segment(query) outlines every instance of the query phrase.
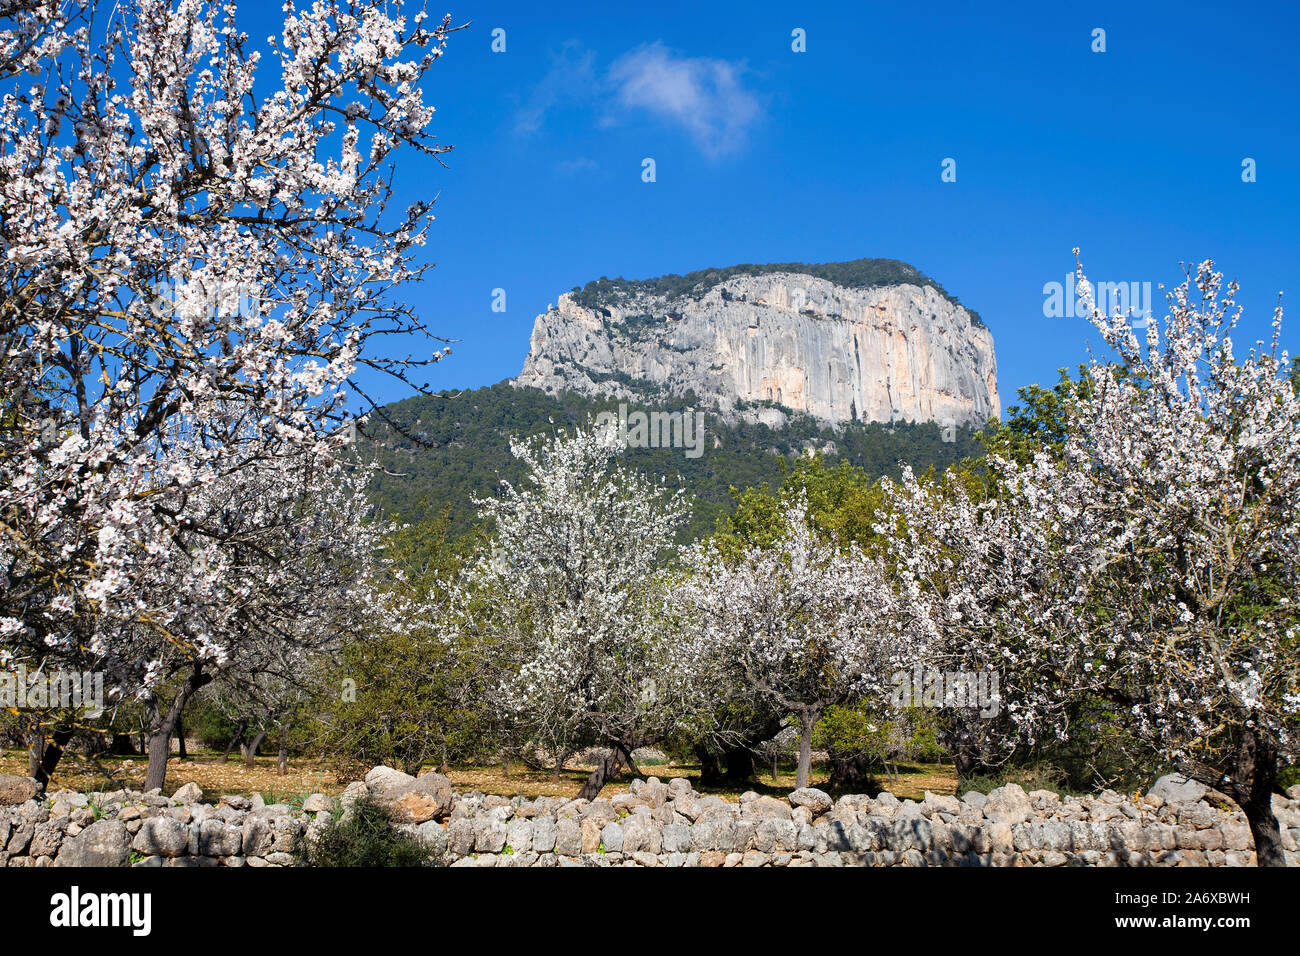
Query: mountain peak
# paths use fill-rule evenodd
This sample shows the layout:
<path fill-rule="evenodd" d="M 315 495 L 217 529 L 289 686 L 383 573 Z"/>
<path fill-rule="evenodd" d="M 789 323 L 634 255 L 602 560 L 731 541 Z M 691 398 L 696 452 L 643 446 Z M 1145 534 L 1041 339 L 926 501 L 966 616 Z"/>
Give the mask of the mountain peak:
<path fill-rule="evenodd" d="M 524 371 L 513 383 L 554 393 L 566 390 L 642 401 L 694 396 L 725 416 L 781 424 L 786 408 L 826 421 L 925 421 L 979 425 L 1000 413 L 992 335 L 985 325 L 937 283 L 907 263 L 888 259 L 859 259 L 841 263 L 744 265 L 638 280 L 602 278 L 561 296 L 557 305 L 536 318 Z"/>
<path fill-rule="evenodd" d="M 601 278 L 573 288 L 571 294 L 575 303 L 586 308 L 597 308 L 618 302 L 630 296 L 653 296 L 667 299 L 701 295 L 736 276 L 757 276 L 774 273 L 809 276 L 824 279 L 845 289 L 866 289 L 907 284 L 932 288 L 954 305 L 961 305 L 942 285 L 909 263 L 889 258 L 860 258 L 851 260 L 823 263 L 798 263 L 743 264 L 698 270 L 684 275 L 668 274 L 645 279 Z M 978 313 L 967 309 L 975 325 L 984 325 Z"/>

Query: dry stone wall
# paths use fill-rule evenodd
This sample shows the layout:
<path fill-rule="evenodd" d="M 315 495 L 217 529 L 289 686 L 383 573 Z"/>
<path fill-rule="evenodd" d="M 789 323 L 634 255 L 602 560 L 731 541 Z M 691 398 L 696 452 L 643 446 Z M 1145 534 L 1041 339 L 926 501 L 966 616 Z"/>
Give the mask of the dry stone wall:
<path fill-rule="evenodd" d="M 1076 798 L 1011 785 L 958 798 L 927 793 L 922 801 L 900 800 L 888 793 L 831 798 L 819 789 L 799 789 L 783 799 L 747 792 L 736 803 L 695 792 L 686 779 L 634 781 L 628 793 L 589 801 L 555 797 L 513 798 L 477 793 L 455 794 L 446 778 L 434 773 L 416 778 L 382 766 L 348 787 L 338 800 L 316 793 L 296 807 L 233 795 L 208 798 L 192 783 L 170 796 L 130 791 L 40 794 L 26 778 L 0 777 L 0 866 L 286 866 L 359 798 L 369 793 L 391 808 L 399 827 L 424 839 L 433 859 L 455 866 L 1243 866 L 1255 864 L 1251 833 L 1241 810 L 1199 784 L 1176 776 L 1164 777 L 1140 799 L 1108 792 Z M 1300 786 L 1273 798 L 1288 864 L 1300 866 Z"/>

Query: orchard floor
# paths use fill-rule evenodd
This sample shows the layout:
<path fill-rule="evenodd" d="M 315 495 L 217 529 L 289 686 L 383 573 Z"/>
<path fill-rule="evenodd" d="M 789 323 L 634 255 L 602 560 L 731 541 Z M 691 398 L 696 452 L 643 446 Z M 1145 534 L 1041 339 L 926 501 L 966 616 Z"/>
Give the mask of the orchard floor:
<path fill-rule="evenodd" d="M 295 802 L 312 793 L 337 794 L 361 771 L 339 770 L 334 762 L 309 758 L 291 758 L 286 776 L 278 775 L 275 756 L 259 757 L 251 769 L 237 756 L 223 762 L 218 753 L 199 752 L 183 760 L 175 756 L 169 762 L 165 791 L 169 793 L 191 780 L 210 795 L 261 793 L 268 802 Z M 477 791 L 508 796 L 574 796 L 592 768 L 568 766 L 556 781 L 550 771 L 537 771 L 513 764 L 508 774 L 499 766 L 453 767 L 447 774 L 458 792 Z M 84 792 L 144 786 L 145 759 L 113 756 L 87 757 L 76 753 L 65 755 L 51 782 L 50 790 L 66 789 Z M 641 764 L 642 774 L 668 780 L 675 777 L 689 777 L 695 790 L 734 799 L 747 790 L 783 797 L 795 788 L 794 766 L 780 767 L 775 781 L 769 772 L 760 771 L 755 778 L 736 786 L 700 786 L 698 765 Z M 952 764 L 902 764 L 897 780 L 880 777 L 879 785 L 901 798 L 921 799 L 926 790 L 939 794 L 954 794 L 957 780 Z M 0 773 L 27 774 L 27 754 L 17 750 L 0 751 Z M 604 797 L 627 791 L 633 776 L 625 771 L 601 792 Z M 830 768 L 814 764 L 810 785 L 824 788 Z"/>

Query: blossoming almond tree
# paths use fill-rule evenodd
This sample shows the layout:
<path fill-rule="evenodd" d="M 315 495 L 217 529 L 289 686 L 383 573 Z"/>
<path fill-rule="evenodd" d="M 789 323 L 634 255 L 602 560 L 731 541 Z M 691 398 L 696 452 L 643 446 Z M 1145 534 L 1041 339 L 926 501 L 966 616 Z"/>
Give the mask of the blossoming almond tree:
<path fill-rule="evenodd" d="M 1061 456 L 1038 454 L 1027 464 L 993 458 L 1003 490 L 986 503 L 909 483 L 892 501 L 905 516 L 892 549 L 903 555 L 904 579 L 938 635 L 932 646 L 995 662 L 1003 671 L 1003 693 L 1021 739 L 1071 734 L 1068 703 L 1089 697 L 1107 702 L 1141 741 L 1186 773 L 1227 793 L 1242 807 L 1250 824 L 1260 865 L 1280 865 L 1284 858 L 1271 802 L 1281 761 L 1295 761 L 1300 723 L 1300 639 L 1295 601 L 1300 581 L 1300 403 L 1288 355 L 1278 350 L 1282 310 L 1275 312 L 1273 348 L 1258 346 L 1238 362 L 1229 335 L 1238 318 L 1235 290 L 1206 260 L 1169 297 L 1170 313 L 1161 324 L 1151 320 L 1140 340 L 1128 317 L 1090 310 L 1092 322 L 1119 359 L 1115 364 L 1093 363 L 1064 416 L 1066 439 Z M 1087 300 L 1091 290 L 1079 269 L 1079 288 Z"/>
<path fill-rule="evenodd" d="M 704 692 L 696 658 L 661 615 L 661 561 L 672 548 L 674 533 L 686 510 L 682 497 L 619 465 L 620 446 L 615 430 L 598 428 L 545 440 L 512 444 L 512 452 L 526 465 L 530 487 L 518 488 L 505 484 L 499 497 L 480 502 L 482 516 L 492 521 L 497 532 L 489 549 L 465 576 L 459 624 L 489 635 L 499 650 L 500 704 L 526 743 L 568 753 L 592 744 L 608 747 L 608 755 L 586 782 L 578 796 L 592 800 L 622 765 L 632 765 L 633 750 L 658 742 L 669 732 L 688 723 L 701 706 Z"/>
<path fill-rule="evenodd" d="M 239 586 L 217 578 L 240 567 L 196 560 L 179 541 L 222 538 L 204 489 L 249 467 L 325 467 L 339 445 L 346 387 L 365 366 L 405 379 L 446 352 L 438 346 L 423 358 L 386 359 L 367 347 L 376 337 L 428 332 L 392 291 L 423 271 L 414 258 L 431 218 L 427 201 L 390 216 L 391 161 L 400 147 L 437 155 L 420 83 L 453 28 L 404 16 L 401 3 L 319 3 L 300 11 L 288 3 L 282 32 L 264 55 L 237 29 L 235 5 L 188 0 L 137 0 L 120 4 L 17 3 L 0 33 L 0 128 L 5 129 L 0 161 L 0 558 L 0 638 L 7 651 L 61 656 L 79 663 L 109 660 L 147 693 L 156 652 L 126 664 L 127 651 L 154 646 L 140 634 L 161 627 L 148 587 L 192 573 L 192 588 L 177 588 L 172 620 L 186 619 L 190 598 Z M 219 659 L 237 636 L 210 630 L 194 634 L 191 652 Z"/>
<path fill-rule="evenodd" d="M 1231 795 L 1248 816 L 1260 865 L 1285 865 L 1271 799 L 1281 762 L 1300 757 L 1300 624 L 1295 603 L 1300 585 L 1300 403 L 1289 357 L 1279 346 L 1283 310 L 1275 309 L 1271 347 L 1260 342 L 1238 359 L 1230 335 L 1242 312 L 1235 301 L 1237 288 L 1207 261 L 1200 263 L 1168 297 L 1170 312 L 1162 325 L 1150 321 L 1141 340 L 1124 318 L 1090 309 L 1091 320 L 1120 358 L 1124 374 L 1095 362 L 1090 369 L 1091 384 L 1073 414 L 1064 467 L 1065 480 L 1087 473 L 1084 507 L 1089 516 L 1073 533 L 1104 526 L 1106 542 L 1095 550 L 1093 577 L 1097 604 L 1096 641 L 1099 652 L 1091 667 L 1109 678 L 1102 686 L 1128 713 L 1132 728 L 1190 775 Z M 1091 294 L 1080 267 L 1080 289 Z"/>
<path fill-rule="evenodd" d="M 195 520 L 170 536 L 167 557 L 144 575 L 137 572 L 127 593 L 110 597 L 99 627 L 101 664 L 123 696 L 133 694 L 144 706 L 149 757 L 145 789 L 162 785 L 170 740 L 183 708 L 197 690 L 218 679 L 252 688 L 257 684 L 276 706 L 297 696 L 322 658 L 334 652 L 342 640 L 378 627 L 399 628 L 412 611 L 377 585 L 387 565 L 381 553 L 385 525 L 369 520 L 364 472 L 278 462 L 245 468 L 191 496 L 186 508 Z M 109 622 L 130 621 L 114 630 Z"/>
<path fill-rule="evenodd" d="M 826 707 L 864 696 L 886 701 L 892 674 L 910 665 L 916 650 L 909 634 L 895 625 L 901 618 L 896 595 L 886 578 L 883 563 L 867 556 L 855 545 L 843 547 L 818 535 L 802 501 L 785 510 L 783 531 L 772 544 L 743 546 L 738 553 L 726 555 L 712 541 L 696 545 L 683 559 L 689 573 L 672 592 L 673 603 L 695 633 L 695 654 L 722 679 L 709 690 L 715 697 L 738 693 L 798 718 L 801 730 L 796 786 L 808 786 L 813 729 Z"/>
<path fill-rule="evenodd" d="M 1028 467 L 991 455 L 987 463 L 1000 476 L 989 495 L 979 495 L 957 472 L 920 480 L 906 467 L 899 482 L 882 479 L 885 503 L 876 526 L 905 617 L 899 624 L 918 633 L 922 667 L 937 673 L 998 674 L 998 698 L 991 713 L 981 713 L 945 699 L 941 738 L 963 779 L 989 771 L 1010 757 L 1020 743 L 1033 744 L 1045 734 L 1058 734 L 1066 718 L 1061 673 L 1069 669 L 1071 655 L 1090 655 L 1084 590 L 1080 589 L 1093 548 L 1105 540 L 1084 535 L 1079 497 L 1086 475 L 1061 476 L 1050 457 L 1041 453 Z M 1038 482 L 1046 474 L 1054 494 L 1041 494 Z M 1077 644 L 1058 644 L 1060 634 L 1079 635 Z M 1068 524 L 1074 537 L 1062 532 Z"/>

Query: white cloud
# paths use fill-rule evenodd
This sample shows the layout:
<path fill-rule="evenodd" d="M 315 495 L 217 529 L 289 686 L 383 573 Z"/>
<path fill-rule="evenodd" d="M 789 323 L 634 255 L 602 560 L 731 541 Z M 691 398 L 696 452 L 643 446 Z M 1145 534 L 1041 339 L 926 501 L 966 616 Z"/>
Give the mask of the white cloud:
<path fill-rule="evenodd" d="M 541 129 L 550 113 L 568 107 L 600 110 L 605 126 L 623 119 L 630 113 L 643 112 L 684 131 L 707 157 L 714 159 L 739 151 L 746 144 L 750 130 L 763 114 L 757 96 L 744 85 L 745 62 L 680 55 L 657 42 L 638 47 L 617 58 L 602 77 L 596 70 L 594 53 L 571 40 L 556 57 L 515 117 L 516 132 L 533 133 Z"/>
<path fill-rule="evenodd" d="M 625 109 L 643 109 L 685 130 L 707 156 L 714 158 L 737 151 L 746 144 L 750 127 L 760 118 L 761 112 L 757 97 L 743 85 L 744 63 L 711 58 L 679 56 L 657 42 L 636 48 L 620 57 L 609 69 L 608 78 L 617 103 Z"/>
<path fill-rule="evenodd" d="M 548 112 L 566 103 L 588 99 L 596 82 L 594 74 L 594 52 L 585 49 L 575 41 L 569 41 L 553 59 L 551 67 L 531 93 L 527 103 L 516 113 L 515 124 L 517 132 L 532 133 L 541 128 Z"/>

